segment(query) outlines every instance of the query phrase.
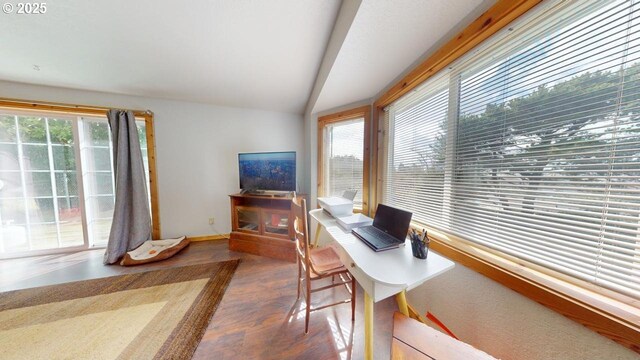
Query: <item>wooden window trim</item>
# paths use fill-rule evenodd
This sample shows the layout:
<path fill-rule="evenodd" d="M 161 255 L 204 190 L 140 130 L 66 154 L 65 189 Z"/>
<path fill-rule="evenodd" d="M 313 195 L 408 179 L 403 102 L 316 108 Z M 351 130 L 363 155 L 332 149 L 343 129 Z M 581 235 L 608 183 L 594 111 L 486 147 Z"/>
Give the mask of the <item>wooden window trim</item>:
<path fill-rule="evenodd" d="M 469 268 L 539 303 L 640 354 L 640 306 L 638 300 L 622 301 L 593 292 L 586 283 L 581 286 L 562 280 L 560 274 L 552 275 L 535 270 L 535 266 L 511 259 L 506 256 L 499 256 L 479 246 L 453 236 L 431 231 L 433 235 L 432 249 Z M 423 62 L 418 65 L 374 102 L 373 115 L 374 119 L 373 132 L 372 176 L 376 179 L 371 197 L 374 208 L 381 200 L 383 180 L 383 125 L 383 109 L 405 94 L 409 92 L 519 17 L 539 4 L 542 0 L 499 0 L 493 6 Z"/>
<path fill-rule="evenodd" d="M 364 135 L 363 158 L 363 173 L 362 196 L 363 200 L 362 209 L 362 214 L 369 214 L 370 174 L 370 163 L 371 155 L 370 151 L 371 123 L 371 106 L 368 105 L 340 112 L 319 117 L 318 122 L 317 178 L 317 196 L 320 197 L 324 195 L 323 183 L 324 179 L 324 155 L 324 141 L 323 137 L 324 129 L 327 125 L 359 118 L 364 118 Z"/>
<path fill-rule="evenodd" d="M 412 90 L 469 51 L 544 0 L 498 0 L 494 5 L 459 33 L 411 71 L 375 101 L 374 106 L 380 108 L 389 105 L 402 96 Z"/>
<path fill-rule="evenodd" d="M 149 176 L 150 196 L 152 220 L 152 239 L 161 239 L 161 233 L 158 190 L 154 128 L 154 114 L 148 110 L 133 110 L 135 118 L 141 118 L 145 120 L 149 169 Z M 111 108 L 80 105 L 76 105 L 59 103 L 21 100 L 0 98 L 0 108 L 15 110 L 27 110 L 47 112 L 76 115 L 91 115 L 106 116 L 106 112 Z"/>

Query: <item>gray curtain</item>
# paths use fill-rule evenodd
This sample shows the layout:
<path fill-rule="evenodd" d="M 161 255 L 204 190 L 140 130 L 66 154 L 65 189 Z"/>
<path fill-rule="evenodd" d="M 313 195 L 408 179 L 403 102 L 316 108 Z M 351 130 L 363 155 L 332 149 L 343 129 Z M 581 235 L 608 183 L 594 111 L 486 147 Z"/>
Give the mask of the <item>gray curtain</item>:
<path fill-rule="evenodd" d="M 127 252 L 136 248 L 151 237 L 151 221 L 146 178 L 135 119 L 132 111 L 118 110 L 112 109 L 107 112 L 108 119 L 112 134 L 115 184 L 115 204 L 112 224 L 104 260 L 104 264 L 113 264 Z"/>

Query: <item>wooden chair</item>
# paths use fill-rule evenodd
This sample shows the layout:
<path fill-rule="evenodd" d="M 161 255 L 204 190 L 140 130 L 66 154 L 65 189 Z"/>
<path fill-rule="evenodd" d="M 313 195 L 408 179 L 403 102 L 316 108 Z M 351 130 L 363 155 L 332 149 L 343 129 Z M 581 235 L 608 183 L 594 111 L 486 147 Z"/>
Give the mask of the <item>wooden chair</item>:
<path fill-rule="evenodd" d="M 351 303 L 352 317 L 353 322 L 355 319 L 355 304 L 356 284 L 355 280 L 342 263 L 334 249 L 330 246 L 319 248 L 311 248 L 309 244 L 308 233 L 308 226 L 306 200 L 301 198 L 294 198 L 292 202 L 292 209 L 295 219 L 294 223 L 298 271 L 298 276 L 297 299 L 300 299 L 302 281 L 305 285 L 305 300 L 306 304 L 305 315 L 305 334 L 308 334 L 310 312 L 341 304 Z M 333 288 L 343 285 L 351 295 L 352 298 L 330 304 L 311 309 L 311 294 L 316 292 Z M 312 282 L 327 278 L 332 278 L 331 284 L 312 289 Z M 340 280 L 339 282 L 334 281 L 337 275 Z"/>

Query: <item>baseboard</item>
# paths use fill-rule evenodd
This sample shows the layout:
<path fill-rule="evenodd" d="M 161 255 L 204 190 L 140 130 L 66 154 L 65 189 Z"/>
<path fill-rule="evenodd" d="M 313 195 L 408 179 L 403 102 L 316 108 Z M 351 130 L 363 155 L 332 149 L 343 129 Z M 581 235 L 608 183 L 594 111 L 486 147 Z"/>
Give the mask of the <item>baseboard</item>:
<path fill-rule="evenodd" d="M 193 242 L 204 241 L 229 239 L 230 234 L 226 233 L 228 234 L 216 234 L 212 235 L 194 236 L 187 236 L 190 241 Z"/>

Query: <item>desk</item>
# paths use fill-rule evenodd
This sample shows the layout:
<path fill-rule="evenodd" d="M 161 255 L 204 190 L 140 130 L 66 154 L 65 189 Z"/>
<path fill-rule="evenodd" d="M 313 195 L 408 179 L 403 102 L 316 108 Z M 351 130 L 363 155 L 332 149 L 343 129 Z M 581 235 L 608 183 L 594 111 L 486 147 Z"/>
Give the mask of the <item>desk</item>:
<path fill-rule="evenodd" d="M 322 227 L 326 229 L 333 241 L 336 250 L 342 262 L 364 290 L 365 318 L 365 358 L 369 360 L 373 359 L 373 303 L 395 295 L 401 312 L 408 317 L 408 306 L 406 300 L 406 292 L 443 273 L 454 267 L 453 262 L 435 253 L 430 251 L 426 260 L 416 259 L 412 254 L 411 246 L 408 244 L 399 248 L 380 252 L 375 252 L 349 232 L 338 226 L 336 220 L 321 209 L 316 209 L 309 212 L 310 217 L 318 222 L 318 229 L 316 233 L 316 241 Z"/>

